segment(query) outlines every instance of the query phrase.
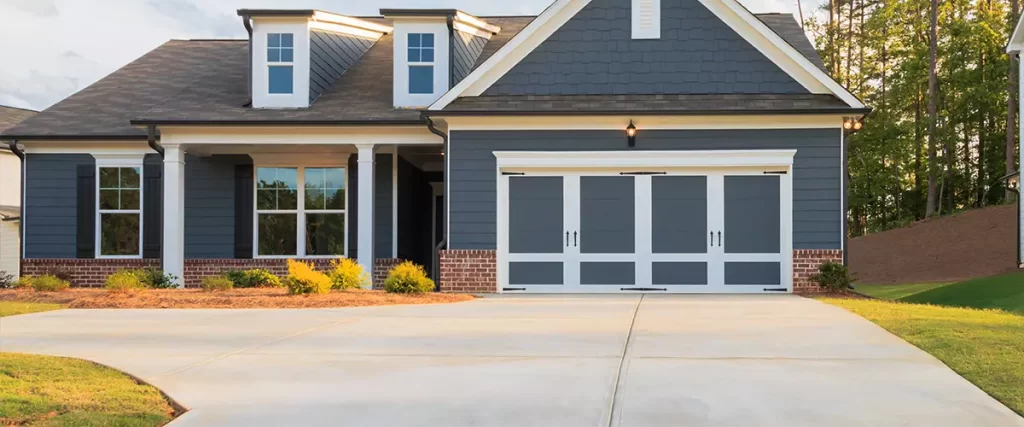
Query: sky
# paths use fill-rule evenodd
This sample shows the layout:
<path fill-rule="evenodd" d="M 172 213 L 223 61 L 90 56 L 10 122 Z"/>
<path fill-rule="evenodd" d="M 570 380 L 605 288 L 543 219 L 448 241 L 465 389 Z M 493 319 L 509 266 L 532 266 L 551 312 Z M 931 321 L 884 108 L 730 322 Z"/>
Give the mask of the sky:
<path fill-rule="evenodd" d="M 387 0 L 379 1 L 325 0 L 0 0 L 0 78 L 0 105 L 41 110 L 80 90 L 171 39 L 220 38 L 245 38 L 245 30 L 235 10 L 242 8 L 318 9 L 354 16 L 377 15 L 379 8 L 457 8 L 475 15 L 537 15 L 553 0 Z M 753 12 L 796 12 L 796 0 L 739 0 Z M 812 9 L 811 0 L 804 0 L 804 12 Z"/>

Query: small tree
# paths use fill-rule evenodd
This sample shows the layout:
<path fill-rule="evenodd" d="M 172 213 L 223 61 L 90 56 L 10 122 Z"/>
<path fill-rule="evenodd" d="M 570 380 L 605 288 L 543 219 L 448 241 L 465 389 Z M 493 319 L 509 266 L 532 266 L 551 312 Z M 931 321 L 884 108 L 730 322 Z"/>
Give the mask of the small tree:
<path fill-rule="evenodd" d="M 848 268 L 844 265 L 840 263 L 831 262 L 827 262 L 820 265 L 818 269 L 818 273 L 814 274 L 811 279 L 819 284 L 820 287 L 830 292 L 838 292 L 851 288 L 852 279 L 849 274 Z"/>

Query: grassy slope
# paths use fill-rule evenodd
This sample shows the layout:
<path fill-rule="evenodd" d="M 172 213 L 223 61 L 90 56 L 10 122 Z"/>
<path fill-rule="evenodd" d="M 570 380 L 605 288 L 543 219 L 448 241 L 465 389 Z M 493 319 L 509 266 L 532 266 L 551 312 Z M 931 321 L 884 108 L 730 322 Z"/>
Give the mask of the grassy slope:
<path fill-rule="evenodd" d="M 856 291 L 872 297 L 888 300 L 895 300 L 932 289 L 948 285 L 951 283 L 916 283 L 914 284 L 884 285 L 869 285 L 857 284 Z"/>
<path fill-rule="evenodd" d="M 1018 413 L 1024 416 L 1024 354 L 1024 316 L 993 310 L 984 310 L 912 304 L 875 300 L 823 299 L 828 303 L 842 307 L 864 317 L 936 357 L 952 369 Z"/>
<path fill-rule="evenodd" d="M 0 353 L 0 425 L 57 426 L 159 426 L 168 422 L 173 416 L 173 409 L 157 389 L 147 385 L 141 385 L 122 373 L 87 361 L 56 357 L 9 353 Z"/>
<path fill-rule="evenodd" d="M 1024 273 L 1011 273 L 1004 275 L 974 279 L 914 294 L 901 299 L 906 302 L 965 307 L 999 309 L 1024 314 Z"/>
<path fill-rule="evenodd" d="M 48 311 L 61 309 L 66 307 L 62 304 L 26 302 L 8 301 L 0 301 L 0 317 Z"/>

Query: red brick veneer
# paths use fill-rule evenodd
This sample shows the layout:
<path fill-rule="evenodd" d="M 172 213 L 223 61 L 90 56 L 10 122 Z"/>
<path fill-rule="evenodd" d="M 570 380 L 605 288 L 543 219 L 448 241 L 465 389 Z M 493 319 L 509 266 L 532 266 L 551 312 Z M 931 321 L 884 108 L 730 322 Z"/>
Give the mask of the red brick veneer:
<path fill-rule="evenodd" d="M 395 258 L 379 258 L 375 260 L 374 270 L 372 274 L 373 289 L 382 290 L 384 282 L 387 278 L 393 268 L 406 260 Z"/>
<path fill-rule="evenodd" d="M 818 267 L 822 264 L 828 262 L 843 263 L 843 251 L 836 249 L 816 249 L 814 250 L 793 250 L 793 284 L 795 293 L 811 293 L 820 292 L 820 286 L 810 278 L 818 272 Z"/>
<path fill-rule="evenodd" d="M 440 254 L 440 292 L 475 293 L 497 293 L 496 263 L 496 250 L 442 250 Z"/>
<path fill-rule="evenodd" d="M 21 276 L 37 276 L 45 273 L 51 269 L 59 269 L 71 273 L 71 285 L 77 287 L 102 287 L 108 276 L 122 269 L 139 269 L 149 267 L 159 267 L 160 259 L 75 259 L 32 258 L 21 261 Z"/>

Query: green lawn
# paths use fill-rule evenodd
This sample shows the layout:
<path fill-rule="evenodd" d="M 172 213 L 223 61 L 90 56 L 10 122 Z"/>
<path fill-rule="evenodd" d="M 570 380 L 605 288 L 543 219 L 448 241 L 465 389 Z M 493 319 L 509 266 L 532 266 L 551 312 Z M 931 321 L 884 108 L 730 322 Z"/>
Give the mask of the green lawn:
<path fill-rule="evenodd" d="M 83 360 L 13 353 L 0 353 L 0 425 L 51 426 L 120 426 L 128 427 L 164 425 L 173 418 L 174 410 L 158 390 L 150 386 L 142 385 L 120 372 Z"/>
<path fill-rule="evenodd" d="M 875 323 L 912 344 L 933 355 L 955 371 L 1019 414 L 1024 415 L 1024 351 L 1024 316 L 996 310 L 985 310 L 927 305 L 875 300 L 827 299 L 823 301 L 849 310 Z"/>
<path fill-rule="evenodd" d="M 1024 273 L 1012 273 L 1003 275 L 974 279 L 917 293 L 904 297 L 900 301 L 915 303 L 965 307 L 999 309 L 1024 314 Z"/>
<path fill-rule="evenodd" d="M 48 311 L 66 308 L 62 304 L 40 303 L 20 302 L 12 301 L 0 301 L 0 317 Z"/>
<path fill-rule="evenodd" d="M 948 285 L 951 283 L 918 283 L 914 284 L 880 285 L 866 285 L 860 284 L 856 285 L 856 291 L 875 298 L 890 300 L 895 300 L 925 291 Z"/>

